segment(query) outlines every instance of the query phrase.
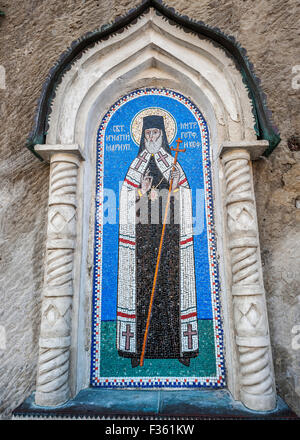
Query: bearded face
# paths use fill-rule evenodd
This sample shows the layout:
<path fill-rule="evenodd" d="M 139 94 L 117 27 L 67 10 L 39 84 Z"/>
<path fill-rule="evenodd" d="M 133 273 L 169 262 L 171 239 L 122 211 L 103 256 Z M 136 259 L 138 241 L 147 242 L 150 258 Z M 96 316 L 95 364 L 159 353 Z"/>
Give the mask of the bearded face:
<path fill-rule="evenodd" d="M 160 129 L 156 128 L 145 129 L 145 146 L 148 152 L 152 154 L 158 152 L 162 145 L 162 132 Z"/>

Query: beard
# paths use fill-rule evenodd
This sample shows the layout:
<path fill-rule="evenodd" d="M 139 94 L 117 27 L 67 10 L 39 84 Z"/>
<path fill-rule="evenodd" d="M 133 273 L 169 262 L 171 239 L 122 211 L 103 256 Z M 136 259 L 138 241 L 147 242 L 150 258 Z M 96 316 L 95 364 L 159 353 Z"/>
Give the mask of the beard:
<path fill-rule="evenodd" d="M 146 149 L 149 153 L 153 154 L 158 152 L 162 145 L 162 135 L 160 134 L 159 138 L 154 141 L 152 141 L 145 139 L 145 145 Z"/>

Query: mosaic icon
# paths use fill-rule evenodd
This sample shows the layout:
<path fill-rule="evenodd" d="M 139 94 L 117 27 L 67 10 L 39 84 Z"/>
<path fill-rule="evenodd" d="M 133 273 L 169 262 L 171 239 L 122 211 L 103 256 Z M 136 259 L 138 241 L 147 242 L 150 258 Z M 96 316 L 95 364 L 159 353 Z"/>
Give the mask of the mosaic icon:
<path fill-rule="evenodd" d="M 223 335 L 219 295 L 218 263 L 214 230 L 214 213 L 208 127 L 200 111 L 191 101 L 179 93 L 166 89 L 151 88 L 132 91 L 115 102 L 102 119 L 97 136 L 96 215 L 95 225 L 91 381 L 91 386 L 109 388 L 178 388 L 225 387 Z M 109 192 L 114 193 L 116 212 L 110 216 L 106 198 Z"/>

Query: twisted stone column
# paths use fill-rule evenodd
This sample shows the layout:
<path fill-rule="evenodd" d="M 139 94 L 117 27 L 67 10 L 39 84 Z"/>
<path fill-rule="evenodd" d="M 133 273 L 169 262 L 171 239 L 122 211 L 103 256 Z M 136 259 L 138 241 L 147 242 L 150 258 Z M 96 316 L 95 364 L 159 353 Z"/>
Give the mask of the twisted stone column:
<path fill-rule="evenodd" d="M 39 146 L 38 153 L 50 159 L 50 182 L 47 236 L 45 266 L 44 283 L 42 298 L 42 311 L 39 350 L 38 370 L 35 399 L 36 404 L 43 406 L 55 406 L 63 403 L 70 398 L 69 381 L 71 334 L 72 301 L 73 293 L 73 260 L 76 241 L 77 177 L 80 158 L 76 146 L 64 149 L 63 146 L 48 146 Z"/>
<path fill-rule="evenodd" d="M 223 148 L 222 155 L 222 160 L 224 168 L 226 187 L 226 220 L 228 243 L 231 260 L 231 289 L 233 305 L 234 327 L 239 363 L 239 377 L 240 399 L 248 408 L 259 411 L 265 411 L 274 409 L 276 402 L 276 396 L 269 335 L 267 315 L 260 257 L 259 240 L 250 156 L 246 148 Z"/>

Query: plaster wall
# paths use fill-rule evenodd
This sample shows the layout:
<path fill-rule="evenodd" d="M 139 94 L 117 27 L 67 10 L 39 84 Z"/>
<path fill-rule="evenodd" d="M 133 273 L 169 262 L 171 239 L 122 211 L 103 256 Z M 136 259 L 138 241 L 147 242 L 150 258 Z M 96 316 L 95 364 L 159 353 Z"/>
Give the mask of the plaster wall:
<path fill-rule="evenodd" d="M 9 418 L 12 410 L 22 402 L 35 388 L 40 318 L 40 309 L 46 229 L 49 167 L 34 157 L 23 145 L 32 125 L 37 100 L 48 72 L 59 56 L 72 42 L 83 34 L 113 20 L 139 3 L 130 1 L 56 0 L 1 1 L 0 8 L 7 16 L 0 19 L 0 63 L 5 69 L 5 88 L 0 88 L 0 255 L 1 262 L 0 283 L 0 417 Z M 300 210 L 296 206 L 296 199 L 300 194 L 300 152 L 290 151 L 287 144 L 290 136 L 299 134 L 299 99 L 300 89 L 292 69 L 300 60 L 298 23 L 300 14 L 300 8 L 297 0 L 263 1 L 196 1 L 186 2 L 169 0 L 168 4 L 182 14 L 220 28 L 223 32 L 233 35 L 247 51 L 256 73 L 260 79 L 276 124 L 283 140 L 269 158 L 254 162 L 254 175 L 261 248 L 276 380 L 278 394 L 300 415 L 300 349 L 295 342 L 295 326 L 300 325 L 299 262 Z"/>

